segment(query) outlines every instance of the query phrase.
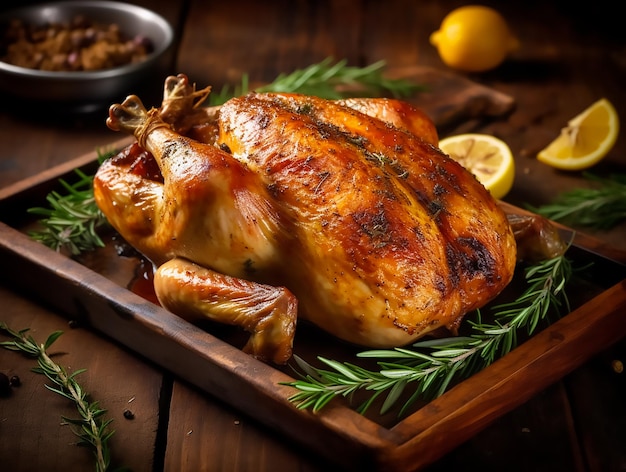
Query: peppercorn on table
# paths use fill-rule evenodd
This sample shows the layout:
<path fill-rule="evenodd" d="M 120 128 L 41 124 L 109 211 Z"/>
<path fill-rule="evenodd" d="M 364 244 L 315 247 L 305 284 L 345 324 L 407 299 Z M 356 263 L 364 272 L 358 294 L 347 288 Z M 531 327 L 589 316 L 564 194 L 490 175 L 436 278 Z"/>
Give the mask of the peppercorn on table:
<path fill-rule="evenodd" d="M 243 366 L 237 351 L 230 366 L 210 364 L 224 347 L 202 339 L 198 331 L 172 321 L 161 325 L 158 317 L 133 325 L 134 309 L 152 316 L 153 310 L 137 306 L 117 289 L 94 282 L 90 271 L 80 272 L 64 260 L 12 237 L 10 225 L 26 228 L 30 217 L 21 208 L 43 204 L 31 199 L 79 165 L 89 166 L 99 151 L 130 140 L 106 128 L 107 104 L 93 113 L 79 115 L 4 98 L 0 106 L 0 223 L 2 270 L 0 322 L 15 331 L 27 329 L 36 350 L 53 332 L 64 332 L 49 346 L 47 367 L 57 364 L 71 372 L 86 369 L 72 378 L 88 395 L 91 411 L 103 410 L 113 436 L 107 439 L 111 470 L 123 466 L 135 471 L 365 470 L 367 464 L 379 470 L 452 470 L 470 465 L 481 470 L 540 471 L 626 471 L 626 385 L 623 372 L 626 344 L 624 315 L 626 224 L 619 216 L 610 228 L 591 228 L 577 222 L 569 223 L 586 254 L 601 258 L 594 276 L 601 292 L 584 311 L 594 322 L 575 317 L 559 331 L 547 332 L 525 351 L 532 359 L 512 354 L 499 371 L 506 371 L 508 384 L 495 385 L 489 370 L 471 384 L 476 398 L 458 406 L 458 421 L 451 411 L 442 419 L 433 411 L 455 403 L 447 400 L 433 405 L 411 422 L 387 429 L 396 419 L 383 418 L 383 425 L 356 430 L 360 420 L 340 408 L 323 418 L 287 411 L 271 390 L 283 376 L 262 365 Z M 618 116 L 626 117 L 625 35 L 615 4 L 602 0 L 591 10 L 565 2 L 485 2 L 501 14 L 518 44 L 500 65 L 483 72 L 465 72 L 446 65 L 429 39 L 449 12 L 462 4 L 450 0 L 429 2 L 344 0 L 335 2 L 273 0 L 269 3 L 246 0 L 223 3 L 190 0 L 181 2 L 134 1 L 164 16 L 176 29 L 175 51 L 166 71 L 137 93 L 149 106 L 158 105 L 164 77 L 184 72 L 200 88 L 211 85 L 213 95 L 238 86 L 246 75 L 252 87 L 273 82 L 278 76 L 328 60 L 361 67 L 384 61 L 384 73 L 425 85 L 409 99 L 433 117 L 440 138 L 473 133 L 495 136 L 507 144 L 514 158 L 515 179 L 503 202 L 516 208 L 540 208 L 568 192 L 605 183 L 591 181 L 584 171 L 563 171 L 537 160 L 537 154 L 550 144 L 572 118 L 603 97 L 610 101 Z M 79 447 L 70 420 L 80 417 L 73 402 L 45 388 L 51 381 L 33 370 L 35 359 L 9 349 L 0 349 L 0 469 L 9 471 L 95 470 L 96 458 L 89 448 Z M 626 175 L 626 139 L 617 131 L 617 139 L 606 156 L 587 171 L 615 183 L 615 176 Z M 552 355 L 560 331 L 573 337 L 566 359 Z M 95 317 L 95 325 L 86 324 L 75 314 L 102 308 L 111 309 L 111 318 Z M 105 261 L 87 261 L 106 274 L 115 255 L 115 247 Z M 611 218 L 608 200 L 594 210 L 607 222 Z M 615 184 L 611 195 L 624 201 L 625 189 Z M 402 447 L 388 451 L 386 444 L 402 441 Z M 89 289 L 93 306 L 80 296 Z M 237 374 L 224 381 L 222 370 Z M 412 437 L 410 428 L 426 431 Z M 5 331 L 0 341 L 13 339 Z M 423 439 L 430 450 L 419 449 Z M 180 333 L 167 331 L 180 325 Z"/>

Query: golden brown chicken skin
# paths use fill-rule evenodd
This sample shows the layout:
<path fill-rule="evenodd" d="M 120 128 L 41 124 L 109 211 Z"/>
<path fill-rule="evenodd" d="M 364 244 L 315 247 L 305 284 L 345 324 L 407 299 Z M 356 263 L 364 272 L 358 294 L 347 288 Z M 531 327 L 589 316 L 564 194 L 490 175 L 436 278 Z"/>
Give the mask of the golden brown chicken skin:
<path fill-rule="evenodd" d="M 431 330 L 443 326 L 453 329 L 465 313 L 491 299 L 510 281 L 515 263 L 515 244 L 507 221 L 495 202 L 473 176 L 437 149 L 419 138 L 372 117 L 338 104 L 310 97 L 264 94 L 232 100 L 220 109 L 218 143 L 271 182 L 273 192 L 285 214 L 293 215 L 289 233 L 297 235 L 292 245 L 281 248 L 296 269 L 284 268 L 288 273 L 294 272 L 294 282 L 290 287 L 300 301 L 301 315 L 348 341 L 371 346 L 402 345 Z"/>
<path fill-rule="evenodd" d="M 423 111 L 408 103 L 400 100 L 387 98 L 348 98 L 335 101 L 339 104 L 363 113 L 395 127 L 401 129 L 405 130 L 419 137 L 426 142 L 434 145 L 438 145 L 438 133 L 434 124 Z"/>
<path fill-rule="evenodd" d="M 129 172 L 128 166 L 113 161 L 103 164 L 95 180 L 96 200 L 113 226 L 132 244 L 156 264 L 155 285 L 161 304 L 189 320 L 204 316 L 245 327 L 252 335 L 247 351 L 273 362 L 285 362 L 289 357 L 297 317 L 306 319 L 345 341 L 368 347 L 403 346 L 441 327 L 454 331 L 466 313 L 490 301 L 512 280 L 517 247 L 505 215 L 482 185 L 468 172 L 434 146 L 437 132 L 423 114 L 404 107 L 400 122 L 388 119 L 371 104 L 364 114 L 357 106 L 294 94 L 251 94 L 228 101 L 210 118 L 215 142 L 200 142 L 175 132 L 176 114 L 165 123 L 157 110 L 146 112 L 136 97 L 110 110 L 109 126 L 133 133 L 141 146 L 154 156 L 163 178 L 162 182 Z M 408 130 L 429 129 L 424 139 Z"/>

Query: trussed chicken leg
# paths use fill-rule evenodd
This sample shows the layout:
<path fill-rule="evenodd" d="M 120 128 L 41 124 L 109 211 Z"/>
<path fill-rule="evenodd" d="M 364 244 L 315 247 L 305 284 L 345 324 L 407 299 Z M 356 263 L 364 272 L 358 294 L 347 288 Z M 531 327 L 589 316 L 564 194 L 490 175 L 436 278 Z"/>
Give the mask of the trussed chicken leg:
<path fill-rule="evenodd" d="M 209 318 L 222 323 L 241 327 L 252 334 L 243 350 L 262 360 L 283 364 L 291 357 L 293 337 L 295 333 L 297 310 L 297 300 L 286 288 L 255 283 L 243 279 L 226 276 L 183 259 L 176 258 L 164 264 L 157 269 L 154 276 L 154 286 L 160 303 L 169 310 L 190 321 Z"/>
<path fill-rule="evenodd" d="M 290 357 L 296 319 L 296 300 L 288 290 L 240 280 L 254 270 L 263 278 L 274 271 L 272 257 L 280 240 L 279 219 L 269 204 L 270 198 L 263 182 L 232 156 L 212 146 L 196 142 L 173 131 L 160 117 L 158 110 L 147 111 L 137 97 L 131 96 L 122 105 L 112 105 L 107 123 L 113 129 L 133 133 L 142 147 L 154 155 L 163 178 L 162 184 L 130 170 L 132 163 L 123 163 L 115 158 L 103 164 L 94 181 L 94 193 L 98 204 L 114 227 L 135 247 L 144 254 L 157 266 L 173 259 L 157 272 L 156 292 L 161 304 L 177 313 L 186 298 L 190 306 L 183 311 L 187 317 L 202 312 L 210 318 L 240 325 L 253 333 L 248 348 L 254 356 L 282 364 Z M 196 262 L 206 268 L 202 274 L 191 278 L 188 264 L 183 259 Z M 181 278 L 178 288 L 172 288 L 173 267 Z M 202 301 L 198 297 L 198 290 L 208 298 Z M 110 187 L 116 188 L 115 198 L 111 198 Z M 229 312 L 225 306 L 240 308 Z M 223 298 L 217 303 L 217 293 Z M 205 285 L 200 291 L 201 279 Z M 259 304 L 251 310 L 252 303 Z"/>

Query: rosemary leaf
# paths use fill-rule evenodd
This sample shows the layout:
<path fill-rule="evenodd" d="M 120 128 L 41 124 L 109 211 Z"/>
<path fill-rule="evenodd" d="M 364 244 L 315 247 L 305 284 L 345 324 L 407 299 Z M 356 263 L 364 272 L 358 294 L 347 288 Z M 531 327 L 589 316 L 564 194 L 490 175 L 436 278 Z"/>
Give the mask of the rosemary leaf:
<path fill-rule="evenodd" d="M 358 375 L 354 371 L 353 367 L 348 364 L 344 365 L 336 361 L 331 360 L 322 358 L 320 360 L 335 370 L 341 375 L 342 375 L 349 381 L 353 381 L 358 382 L 360 379 Z"/>
<path fill-rule="evenodd" d="M 407 380 L 403 379 L 399 381 L 391 384 L 390 383 L 391 389 L 383 404 L 381 408 L 382 413 L 389 411 L 400 397 L 404 390 L 408 382 Z"/>
<path fill-rule="evenodd" d="M 87 394 L 76 380 L 77 375 L 84 372 L 84 368 L 69 374 L 64 368 L 53 361 L 47 353 L 47 349 L 58 339 L 62 332 L 58 331 L 53 332 L 47 339 L 45 343 L 40 345 L 27 333 L 27 329 L 16 331 L 9 328 L 4 322 L 0 322 L 0 331 L 12 338 L 11 340 L 0 342 L 0 346 L 10 350 L 21 352 L 28 357 L 36 359 L 38 366 L 31 371 L 45 375 L 56 386 L 44 385 L 47 389 L 73 402 L 80 416 L 79 419 L 62 418 L 65 422 L 74 426 L 73 431 L 79 438 L 78 444 L 88 446 L 93 452 L 96 462 L 96 472 L 105 472 L 109 470 L 110 462 L 110 452 L 108 442 L 114 432 L 107 429 L 112 420 L 100 420 L 106 411 L 99 408 L 97 402 L 89 403 L 87 399 Z"/>
<path fill-rule="evenodd" d="M 63 333 L 63 332 L 59 330 L 54 332 L 49 335 L 45 342 L 42 349 L 47 350 Z M 34 342 L 33 338 L 29 338 L 29 342 L 35 343 Z"/>
<path fill-rule="evenodd" d="M 528 209 L 549 219 L 573 226 L 587 227 L 602 230 L 609 230 L 626 219 L 626 174 L 613 174 L 608 177 L 604 178 L 588 173 L 582 174 L 591 186 L 587 188 L 576 188 L 561 194 L 551 203 L 537 207 L 527 205 Z"/>
<path fill-rule="evenodd" d="M 299 390 L 289 399 L 301 409 L 315 404 L 315 412 L 328 403 L 332 397 L 351 395 L 359 390 L 372 393 L 356 410 L 364 413 L 376 397 L 386 392 L 386 397 L 381 408 L 383 414 L 395 405 L 410 383 L 414 384 L 413 392 L 400 408 L 399 416 L 403 414 L 420 398 L 427 400 L 440 396 L 453 384 L 486 367 L 518 346 L 518 333 L 533 334 L 541 322 L 564 305 L 569 309 L 565 288 L 573 272 L 570 260 L 562 255 L 557 257 L 539 262 L 526 268 L 525 274 L 527 288 L 516 300 L 492 307 L 493 323 L 484 322 L 480 310 L 476 311 L 475 319 L 467 321 L 472 332 L 467 336 L 421 341 L 414 344 L 412 349 L 402 348 L 359 352 L 357 357 L 378 359 L 378 370 L 368 370 L 348 362 L 342 363 L 322 358 L 317 358 L 335 371 L 320 370 L 298 357 L 297 362 L 300 369 L 306 372 L 298 381 L 284 383 Z"/>

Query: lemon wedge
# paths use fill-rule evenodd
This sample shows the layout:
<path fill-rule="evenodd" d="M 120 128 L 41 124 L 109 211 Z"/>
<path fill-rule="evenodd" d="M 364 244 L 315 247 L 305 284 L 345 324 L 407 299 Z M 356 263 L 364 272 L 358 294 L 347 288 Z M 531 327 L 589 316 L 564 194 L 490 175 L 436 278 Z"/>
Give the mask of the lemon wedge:
<path fill-rule="evenodd" d="M 515 174 L 514 158 L 508 144 L 493 136 L 484 134 L 461 134 L 442 139 L 439 144 L 440 149 L 472 173 L 496 199 L 501 199 L 510 191 L 513 185 Z"/>
<path fill-rule="evenodd" d="M 553 167 L 564 170 L 581 170 L 589 168 L 597 163 L 611 150 L 617 139 L 619 131 L 619 117 L 613 105 L 607 99 L 602 98 L 591 105 L 581 113 L 569 121 L 566 127 L 561 130 L 561 134 L 545 148 L 538 153 L 538 160 Z"/>

